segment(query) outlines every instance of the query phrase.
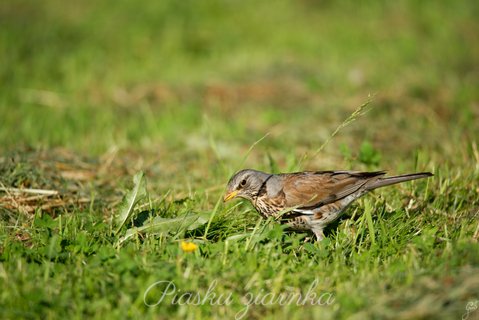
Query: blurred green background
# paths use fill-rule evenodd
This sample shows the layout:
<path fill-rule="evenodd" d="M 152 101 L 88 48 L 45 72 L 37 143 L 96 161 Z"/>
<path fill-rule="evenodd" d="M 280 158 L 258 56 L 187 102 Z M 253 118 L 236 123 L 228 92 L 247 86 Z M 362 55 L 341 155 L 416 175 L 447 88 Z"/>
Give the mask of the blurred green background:
<path fill-rule="evenodd" d="M 408 157 L 417 148 L 440 154 L 457 153 L 477 136 L 479 123 L 478 90 L 479 42 L 477 38 L 479 8 L 475 1 L 454 2 L 376 1 L 277 1 L 273 2 L 234 1 L 85 1 L 72 3 L 63 1 L 21 1 L 3 1 L 0 7 L 0 46 L 1 112 L 0 143 L 3 150 L 20 146 L 45 147 L 66 147 L 87 154 L 101 154 L 113 145 L 123 148 L 193 152 L 213 138 L 222 157 L 236 157 L 268 131 L 272 135 L 263 142 L 280 162 L 290 154 L 300 155 L 319 146 L 343 120 L 371 94 L 375 95 L 372 112 L 337 137 L 324 154 L 334 156 L 343 142 L 354 152 L 363 140 L 370 141 L 389 158 Z"/>

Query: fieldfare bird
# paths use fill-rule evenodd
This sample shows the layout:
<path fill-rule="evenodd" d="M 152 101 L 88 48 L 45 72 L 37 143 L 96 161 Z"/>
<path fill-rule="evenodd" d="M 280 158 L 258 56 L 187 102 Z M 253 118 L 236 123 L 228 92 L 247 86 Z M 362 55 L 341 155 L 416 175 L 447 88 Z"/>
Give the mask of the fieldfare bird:
<path fill-rule="evenodd" d="M 313 231 L 318 241 L 323 239 L 323 229 L 329 224 L 337 219 L 351 203 L 368 192 L 377 188 L 403 182 L 433 176 L 430 172 L 415 173 L 389 177 L 385 177 L 386 171 L 368 172 L 342 171 L 331 171 L 303 172 L 276 174 L 272 174 L 250 169 L 245 169 L 234 174 L 228 183 L 224 201 L 239 197 L 249 200 L 260 214 L 266 218 L 271 216 L 287 224 L 290 229 L 297 231 Z"/>

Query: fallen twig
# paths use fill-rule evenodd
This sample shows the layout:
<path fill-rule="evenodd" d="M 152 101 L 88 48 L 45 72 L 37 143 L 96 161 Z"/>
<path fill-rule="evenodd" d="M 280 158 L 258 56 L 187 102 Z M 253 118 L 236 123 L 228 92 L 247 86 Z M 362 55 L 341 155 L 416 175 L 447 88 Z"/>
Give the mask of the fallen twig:
<path fill-rule="evenodd" d="M 39 189 L 21 188 L 12 188 L 0 187 L 0 191 L 3 191 L 9 193 L 27 193 L 45 195 L 58 195 L 59 193 L 58 191 L 54 190 Z"/>

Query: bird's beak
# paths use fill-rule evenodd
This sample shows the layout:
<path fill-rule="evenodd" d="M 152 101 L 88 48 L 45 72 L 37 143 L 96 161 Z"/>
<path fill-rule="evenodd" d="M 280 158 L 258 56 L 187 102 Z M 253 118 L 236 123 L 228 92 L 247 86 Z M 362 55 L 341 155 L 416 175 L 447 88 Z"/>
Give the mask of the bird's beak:
<path fill-rule="evenodd" d="M 226 194 L 225 194 L 224 198 L 224 202 L 228 201 L 236 197 L 238 193 L 238 191 L 236 190 L 231 192 L 230 192 Z"/>

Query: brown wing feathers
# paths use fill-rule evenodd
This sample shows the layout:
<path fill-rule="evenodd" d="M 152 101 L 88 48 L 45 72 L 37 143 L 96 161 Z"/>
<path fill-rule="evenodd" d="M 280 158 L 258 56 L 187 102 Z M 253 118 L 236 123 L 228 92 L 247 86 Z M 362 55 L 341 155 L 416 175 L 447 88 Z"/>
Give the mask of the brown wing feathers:
<path fill-rule="evenodd" d="M 337 171 L 324 171 L 320 172 L 309 172 L 288 174 L 284 175 L 284 186 L 283 191 L 286 195 L 286 206 L 291 207 L 299 207 L 303 209 L 309 209 L 314 208 L 336 201 L 356 192 L 363 188 L 367 183 L 380 179 L 378 178 L 386 173 L 382 171 L 376 172 L 359 172 Z M 298 175 L 301 175 L 301 179 L 298 179 Z"/>

